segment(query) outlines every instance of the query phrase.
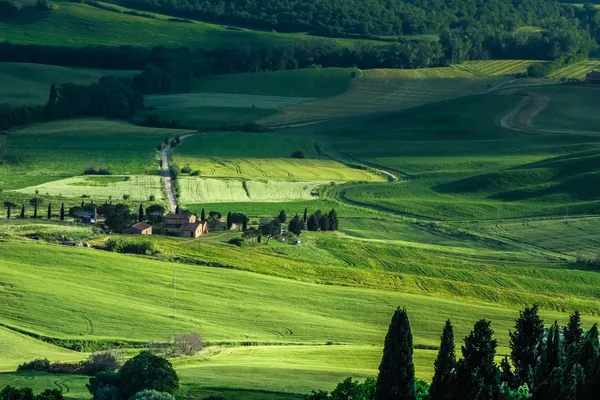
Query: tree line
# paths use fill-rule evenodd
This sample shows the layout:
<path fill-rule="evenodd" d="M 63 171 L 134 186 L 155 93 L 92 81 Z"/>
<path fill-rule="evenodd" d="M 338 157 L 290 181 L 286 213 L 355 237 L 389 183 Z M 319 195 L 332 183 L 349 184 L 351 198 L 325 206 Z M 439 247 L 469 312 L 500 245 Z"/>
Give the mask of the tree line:
<path fill-rule="evenodd" d="M 493 337 L 494 333 L 490 321 L 483 319 L 476 322 L 473 329 L 465 338 L 461 350 L 462 355 L 457 361 L 452 322 L 448 320 L 443 328 L 438 354 L 434 364 L 435 371 L 430 387 L 415 378 L 415 370 L 413 362 L 413 339 L 406 309 L 398 308 L 394 314 L 385 339 L 382 359 L 377 379 L 354 383 L 350 378 L 344 381 L 331 393 L 321 391 L 312 393 L 309 400 L 347 400 L 351 399 L 372 400 L 501 400 L 596 400 L 600 391 L 600 360 L 598 323 L 586 331 L 582 328 L 579 311 L 571 314 L 567 326 L 561 327 L 556 321 L 546 328 L 536 306 L 524 309 L 515 321 L 514 330 L 509 331 L 510 357 L 506 355 L 498 366 L 495 361 L 498 344 Z"/>

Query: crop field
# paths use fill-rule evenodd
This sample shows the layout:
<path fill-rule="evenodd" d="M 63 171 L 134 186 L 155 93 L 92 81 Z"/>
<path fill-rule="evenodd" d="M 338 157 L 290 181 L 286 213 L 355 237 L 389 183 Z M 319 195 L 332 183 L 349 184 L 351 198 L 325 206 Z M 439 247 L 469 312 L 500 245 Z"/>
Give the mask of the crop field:
<path fill-rule="evenodd" d="M 0 219 L 0 237 L 5 238 L 17 238 L 21 241 L 24 238 L 34 237 L 50 241 L 59 239 L 65 237 L 75 241 L 86 241 L 95 235 L 92 227 L 85 225 L 81 225 L 68 222 L 59 222 L 55 221 L 51 222 L 42 220 L 26 220 L 14 219 L 8 220 L 4 219 Z"/>
<path fill-rule="evenodd" d="M 175 94 L 159 95 L 149 95 L 145 96 L 145 106 L 166 110 L 194 107 L 213 107 L 244 108 L 252 108 L 277 109 L 294 104 L 313 101 L 316 98 L 304 97 L 296 97 L 274 96 L 240 94 L 218 93 L 202 93 Z"/>
<path fill-rule="evenodd" d="M 478 76 L 488 76 L 511 75 L 513 76 L 517 74 L 526 72 L 528 67 L 536 61 L 533 60 L 483 60 L 479 61 L 468 61 L 461 64 L 453 65 L 452 67 L 458 70 L 468 72 Z"/>
<path fill-rule="evenodd" d="M 171 21 L 170 17 L 154 13 L 142 12 L 148 16 L 126 14 L 118 11 L 133 11 L 122 7 L 112 6 L 116 11 L 101 9 L 86 4 L 57 1 L 58 9 L 48 13 L 29 8 L 24 9 L 15 16 L 0 21 L 0 40 L 16 43 L 27 43 L 84 47 L 90 44 L 115 46 L 124 45 L 138 46 L 141 42 L 148 46 L 161 45 L 176 47 L 180 46 L 210 48 L 237 46 L 240 43 L 267 44 L 293 42 L 299 40 L 313 41 L 314 37 L 301 33 L 281 33 L 237 28 L 232 30 L 220 25 L 194 21 L 187 23 Z M 377 41 L 356 39 L 333 39 L 342 46 L 351 46 L 357 43 L 382 43 Z"/>
<path fill-rule="evenodd" d="M 202 177 L 260 179 L 296 180 L 335 181 L 382 181 L 383 178 L 368 171 L 349 167 L 336 161 L 328 160 L 280 158 L 270 159 L 251 158 L 245 159 L 209 158 L 184 156 L 175 156 L 174 158 L 178 165 L 188 165 L 194 170 L 199 170 Z"/>
<path fill-rule="evenodd" d="M 341 95 L 321 100 L 284 107 L 281 114 L 265 118 L 259 122 L 269 126 L 278 126 L 339 117 L 405 109 L 485 91 L 507 80 L 502 77 L 478 77 L 467 72 L 448 67 L 442 68 L 407 70 L 381 70 L 361 71 L 361 76 L 353 80 L 349 91 Z"/>
<path fill-rule="evenodd" d="M 549 77 L 557 79 L 564 78 L 574 78 L 581 79 L 585 78 L 586 73 L 600 68 L 600 60 L 596 59 L 588 59 L 567 66 L 551 73 Z"/>
<path fill-rule="evenodd" d="M 30 125 L 12 132 L 7 136 L 4 163 L 0 165 L 0 187 L 6 191 L 12 189 L 20 189 L 62 179 L 83 175 L 84 169 L 90 167 L 108 168 L 112 174 L 127 175 L 157 174 L 159 167 L 156 146 L 162 142 L 165 136 L 172 137 L 185 134 L 190 131 L 139 127 L 125 122 L 96 119 L 75 119 Z"/>
<path fill-rule="evenodd" d="M 132 176 L 82 176 L 55 181 L 50 182 L 17 190 L 18 192 L 30 195 L 34 195 L 37 192 L 41 195 L 60 197 L 75 197 L 82 198 L 82 196 L 93 199 L 110 199 L 121 200 L 125 195 L 129 196 L 130 200 L 141 201 L 146 201 L 153 195 L 157 201 L 164 200 L 164 188 L 161 176 L 134 175 Z"/>
<path fill-rule="evenodd" d="M 63 67 L 35 64 L 2 62 L 0 66 L 0 104 L 7 103 L 14 105 L 43 105 L 47 101 L 51 84 L 55 83 L 59 86 L 64 83 L 88 84 L 96 81 L 104 75 L 110 75 L 124 77 L 132 76 L 135 72 L 131 71 L 107 70 Z"/>
<path fill-rule="evenodd" d="M 316 198 L 310 193 L 323 182 L 294 182 L 267 180 L 265 181 L 253 181 L 213 179 L 203 179 L 191 177 L 187 178 L 179 178 L 180 191 L 181 195 L 179 200 L 184 204 L 196 203 L 237 202 L 261 202 L 286 201 Z"/>
<path fill-rule="evenodd" d="M 146 111 L 140 112 L 135 116 L 139 119 L 144 120 L 151 115 L 157 115 L 161 120 L 178 121 L 183 126 L 192 128 L 223 128 L 235 126 L 242 126 L 278 113 L 276 109 L 259 108 L 227 107 L 210 107 L 192 107 L 172 108 L 157 110 Z"/>
<path fill-rule="evenodd" d="M 193 92 L 200 92 L 241 94 L 267 96 L 280 96 L 314 98 L 323 98 L 341 94 L 349 89 L 351 81 L 351 73 L 359 71 L 351 68 L 311 68 L 295 70 L 241 74 L 218 75 L 210 76 L 194 82 Z"/>

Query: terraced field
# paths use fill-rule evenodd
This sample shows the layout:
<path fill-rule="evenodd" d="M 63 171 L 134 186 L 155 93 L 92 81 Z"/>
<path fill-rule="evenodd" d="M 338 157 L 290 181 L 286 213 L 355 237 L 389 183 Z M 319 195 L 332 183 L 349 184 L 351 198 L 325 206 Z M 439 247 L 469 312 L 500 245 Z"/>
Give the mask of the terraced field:
<path fill-rule="evenodd" d="M 322 100 L 294 105 L 282 108 L 281 113 L 261 120 L 260 123 L 270 126 L 281 126 L 319 120 L 325 120 L 338 117 L 404 109 L 420 106 L 431 103 L 486 91 L 499 84 L 505 82 L 508 78 L 498 77 L 478 77 L 470 73 L 453 68 L 442 68 L 407 70 L 379 70 L 363 71 L 360 77 L 353 80 L 349 91 L 341 95 Z"/>
<path fill-rule="evenodd" d="M 292 182 L 271 180 L 261 181 L 244 180 L 204 179 L 190 177 L 190 178 L 179 178 L 180 194 L 180 200 L 182 204 L 206 203 L 231 202 L 276 202 L 309 199 L 315 199 L 310 193 L 323 182 Z"/>
<path fill-rule="evenodd" d="M 585 78 L 586 73 L 595 70 L 600 69 L 600 60 L 596 59 L 588 59 L 590 60 L 585 60 L 575 63 L 553 72 L 548 77 L 558 79 L 562 78 L 574 78 L 581 79 Z"/>
<path fill-rule="evenodd" d="M 0 66 L 0 104 L 7 103 L 14 105 L 44 105 L 48 99 L 50 85 L 55 83 L 59 86 L 64 83 L 88 84 L 96 81 L 101 77 L 105 75 L 128 77 L 134 75 L 135 71 L 104 70 L 96 69 L 72 68 L 35 64 L 2 62 Z"/>
<path fill-rule="evenodd" d="M 152 195 L 158 201 L 165 200 L 162 178 L 157 175 L 153 176 L 145 175 L 134 175 L 132 176 L 82 176 L 55 181 L 50 182 L 17 190 L 17 192 L 33 196 L 36 192 L 42 195 L 48 196 L 80 198 L 84 196 L 95 200 L 112 198 L 119 201 L 125 195 L 129 196 L 130 200 L 141 201 L 147 201 Z"/>
<path fill-rule="evenodd" d="M 470 61 L 457 65 L 453 65 L 452 67 L 458 70 L 468 72 L 478 76 L 495 76 L 508 75 L 513 76 L 519 73 L 525 73 L 528 67 L 536 61 L 531 60 L 483 60 L 479 61 Z"/>

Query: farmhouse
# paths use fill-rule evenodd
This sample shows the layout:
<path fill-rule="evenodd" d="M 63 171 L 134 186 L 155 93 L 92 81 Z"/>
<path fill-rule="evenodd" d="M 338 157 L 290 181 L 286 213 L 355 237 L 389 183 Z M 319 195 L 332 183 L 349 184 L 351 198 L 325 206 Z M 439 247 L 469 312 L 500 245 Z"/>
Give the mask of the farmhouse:
<path fill-rule="evenodd" d="M 148 224 L 143 222 L 139 222 L 123 230 L 122 233 L 127 234 L 149 235 L 152 235 L 152 226 Z"/>
<path fill-rule="evenodd" d="M 600 84 L 600 71 L 591 71 L 586 74 L 585 81 L 586 84 Z"/>
<path fill-rule="evenodd" d="M 207 221 L 198 221 L 195 215 L 187 212 L 183 212 L 178 214 L 171 212 L 164 217 L 164 233 L 184 237 L 190 237 L 194 238 L 202 235 L 208 233 L 208 225 Z"/>

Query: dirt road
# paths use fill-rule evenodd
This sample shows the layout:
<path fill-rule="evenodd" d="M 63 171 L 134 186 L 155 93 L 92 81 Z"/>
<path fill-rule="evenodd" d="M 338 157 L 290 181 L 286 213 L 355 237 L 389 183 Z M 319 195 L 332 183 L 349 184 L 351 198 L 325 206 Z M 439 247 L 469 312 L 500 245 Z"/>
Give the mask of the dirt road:
<path fill-rule="evenodd" d="M 173 182 L 170 172 L 169 165 L 169 152 L 172 146 L 168 145 L 165 145 L 161 152 L 161 169 L 168 201 L 170 211 L 174 213 L 177 208 L 178 204 L 174 189 Z M 180 137 L 180 141 L 182 141 L 188 137 L 193 136 L 193 134 L 189 134 Z"/>

